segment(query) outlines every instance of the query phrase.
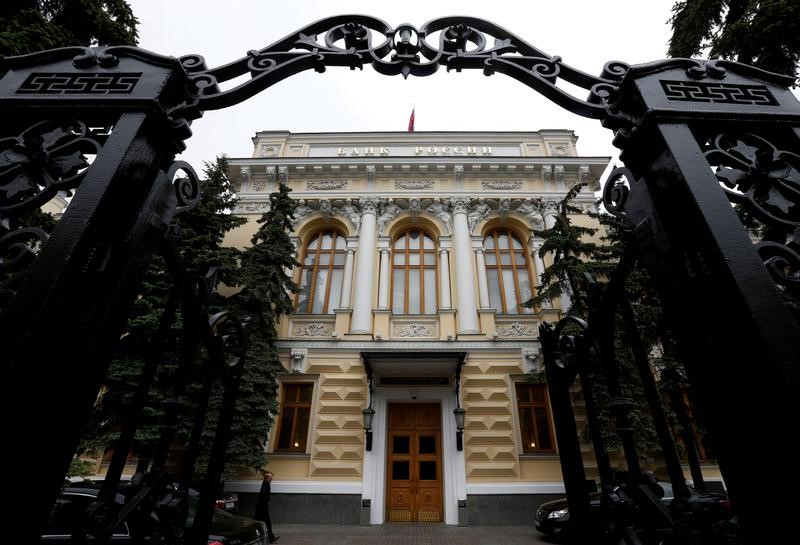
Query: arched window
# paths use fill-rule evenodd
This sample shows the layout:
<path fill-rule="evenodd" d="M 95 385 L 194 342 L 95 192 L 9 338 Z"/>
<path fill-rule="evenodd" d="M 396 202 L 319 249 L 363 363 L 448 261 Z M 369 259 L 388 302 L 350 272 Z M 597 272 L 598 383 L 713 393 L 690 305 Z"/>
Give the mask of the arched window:
<path fill-rule="evenodd" d="M 509 314 L 532 313 L 533 309 L 520 306 L 532 296 L 532 280 L 527 250 L 516 234 L 509 230 L 503 229 L 491 231 L 484 239 L 484 247 L 491 308 L 496 308 L 499 313 Z"/>
<path fill-rule="evenodd" d="M 312 236 L 304 250 L 301 263 L 302 267 L 296 309 L 296 313 L 323 314 L 332 314 L 335 308 L 339 305 L 346 252 L 346 238 L 335 230 L 323 230 Z"/>
<path fill-rule="evenodd" d="M 394 314 L 435 314 L 437 309 L 436 255 L 434 241 L 430 235 L 418 229 L 411 229 L 402 233 L 395 239 L 392 250 L 392 287 L 392 310 Z"/>

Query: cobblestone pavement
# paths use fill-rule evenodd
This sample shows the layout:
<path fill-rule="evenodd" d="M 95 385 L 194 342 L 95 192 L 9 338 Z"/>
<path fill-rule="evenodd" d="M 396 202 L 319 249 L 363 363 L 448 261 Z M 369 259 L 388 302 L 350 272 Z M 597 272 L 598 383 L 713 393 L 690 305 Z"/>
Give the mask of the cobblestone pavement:
<path fill-rule="evenodd" d="M 553 542 L 548 541 L 531 526 L 476 526 L 462 527 L 437 524 L 395 523 L 375 526 L 302 524 L 274 524 L 275 534 L 281 536 L 278 545 L 548 545 Z"/>

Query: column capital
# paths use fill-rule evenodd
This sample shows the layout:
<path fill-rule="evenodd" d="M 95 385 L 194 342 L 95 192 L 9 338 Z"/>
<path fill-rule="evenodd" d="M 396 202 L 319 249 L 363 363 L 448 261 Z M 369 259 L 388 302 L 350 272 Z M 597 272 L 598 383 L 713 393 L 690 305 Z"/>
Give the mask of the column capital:
<path fill-rule="evenodd" d="M 550 199 L 542 201 L 543 215 L 553 215 L 558 214 L 558 201 Z"/>
<path fill-rule="evenodd" d="M 451 197 L 450 202 L 454 215 L 460 213 L 467 214 L 470 206 L 470 199 L 467 197 Z"/>
<path fill-rule="evenodd" d="M 359 203 L 362 209 L 362 215 L 371 214 L 376 216 L 379 204 L 379 198 L 372 196 L 367 197 L 363 197 L 359 199 Z"/>

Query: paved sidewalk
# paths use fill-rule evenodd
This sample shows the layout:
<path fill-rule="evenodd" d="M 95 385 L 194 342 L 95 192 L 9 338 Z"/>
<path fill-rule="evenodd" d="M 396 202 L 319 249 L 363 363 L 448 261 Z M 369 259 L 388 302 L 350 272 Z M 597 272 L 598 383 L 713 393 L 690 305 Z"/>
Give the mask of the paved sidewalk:
<path fill-rule="evenodd" d="M 368 526 L 349 525 L 295 524 L 274 524 L 274 531 L 281 537 L 277 545 L 548 545 L 553 542 L 547 540 L 531 526 L 476 526 L 462 527 L 439 524 L 393 523 L 384 525 Z"/>

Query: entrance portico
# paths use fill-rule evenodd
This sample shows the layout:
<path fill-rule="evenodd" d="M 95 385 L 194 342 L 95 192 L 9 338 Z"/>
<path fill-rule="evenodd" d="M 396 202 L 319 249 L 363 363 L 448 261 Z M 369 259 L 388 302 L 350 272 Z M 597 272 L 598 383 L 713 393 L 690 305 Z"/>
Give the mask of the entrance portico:
<path fill-rule="evenodd" d="M 372 407 L 374 411 L 372 451 L 365 452 L 363 481 L 362 504 L 369 503 L 369 524 L 381 524 L 392 521 L 388 515 L 390 503 L 387 498 L 390 493 L 388 484 L 393 478 L 392 469 L 389 465 L 389 455 L 397 452 L 389 442 L 390 434 L 396 436 L 389 418 L 390 411 L 407 411 L 415 405 L 429 407 L 435 404 L 439 412 L 440 428 L 427 434 L 441 439 L 435 450 L 440 457 L 440 468 L 436 467 L 436 479 L 442 500 L 442 519 L 435 521 L 453 525 L 466 523 L 465 511 L 459 518 L 459 503 L 466 503 L 466 482 L 464 452 L 457 449 L 456 442 L 457 431 L 453 411 L 458 407 L 456 379 L 464 354 L 443 354 L 417 355 L 380 353 L 376 354 L 362 354 L 366 365 L 370 366 L 373 377 Z M 418 469 L 420 461 L 430 461 L 414 445 L 409 449 Z M 409 423 L 405 430 L 416 440 L 420 437 L 419 428 Z M 418 483 L 419 472 L 410 467 L 409 482 Z M 400 466 L 408 457 L 398 456 Z M 413 521 L 420 521 L 426 517 L 415 516 Z M 419 489 L 413 490 L 419 497 Z"/>

